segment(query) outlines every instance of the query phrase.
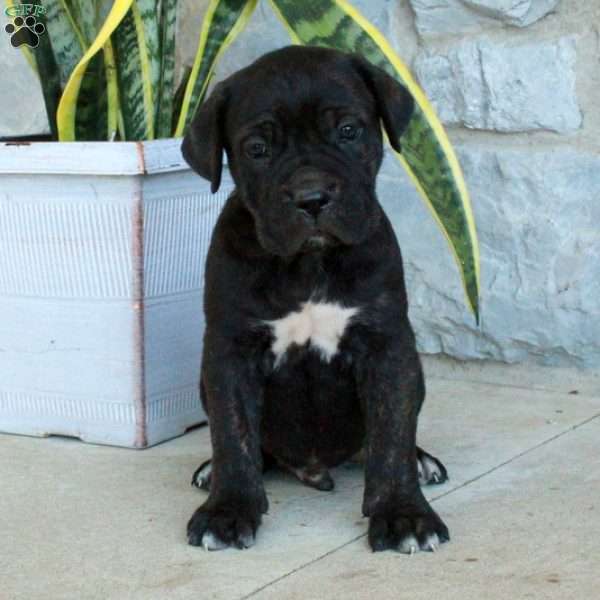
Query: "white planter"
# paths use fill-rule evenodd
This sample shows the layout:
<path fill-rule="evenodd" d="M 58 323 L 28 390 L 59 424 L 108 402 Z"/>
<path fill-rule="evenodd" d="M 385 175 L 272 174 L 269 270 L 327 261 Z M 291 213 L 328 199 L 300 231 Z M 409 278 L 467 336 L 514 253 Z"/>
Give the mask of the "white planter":
<path fill-rule="evenodd" d="M 212 196 L 208 184 L 190 171 L 180 155 L 180 139 L 138 143 L 62 143 L 0 144 L 0 431 L 43 436 L 53 434 L 75 436 L 89 442 L 144 448 L 183 433 L 189 426 L 206 420 L 199 401 L 198 387 L 203 329 L 202 300 L 204 261 L 212 229 L 222 206 L 233 185 L 226 173 L 220 193 Z"/>

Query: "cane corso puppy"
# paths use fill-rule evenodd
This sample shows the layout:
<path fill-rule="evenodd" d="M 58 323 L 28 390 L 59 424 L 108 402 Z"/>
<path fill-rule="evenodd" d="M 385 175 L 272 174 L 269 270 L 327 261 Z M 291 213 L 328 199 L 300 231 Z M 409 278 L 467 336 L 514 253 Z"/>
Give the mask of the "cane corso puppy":
<path fill-rule="evenodd" d="M 412 114 L 413 102 L 407 90 L 384 72 L 358 56 L 322 48 L 294 46 L 271 52 L 216 86 L 208 100 L 201 105 L 181 148 L 192 169 L 211 182 L 213 193 L 219 188 L 224 149 L 236 188 L 227 201 L 213 234 L 206 265 L 205 308 L 206 323 L 200 393 L 209 419 L 214 457 L 195 472 L 194 483 L 209 490 L 208 500 L 194 513 L 187 527 L 189 543 L 213 550 L 229 547 L 249 548 L 268 505 L 262 473 L 272 463 L 291 471 L 301 482 L 320 490 L 330 490 L 335 486 L 328 470 L 363 450 L 365 466 L 363 514 L 369 517 L 368 540 L 372 550 L 394 549 L 407 553 L 433 549 L 449 539 L 448 529 L 421 493 L 420 484 L 444 482 L 447 471 L 439 461 L 416 446 L 417 419 L 425 394 L 422 370 L 409 320 L 401 255 L 395 234 L 377 199 L 374 186 L 383 155 L 381 122 L 393 147 L 400 152 L 399 139 Z"/>

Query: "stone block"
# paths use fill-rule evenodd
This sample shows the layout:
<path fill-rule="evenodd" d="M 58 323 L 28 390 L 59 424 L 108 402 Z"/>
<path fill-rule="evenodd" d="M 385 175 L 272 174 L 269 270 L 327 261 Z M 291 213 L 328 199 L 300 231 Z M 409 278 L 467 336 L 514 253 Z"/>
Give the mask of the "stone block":
<path fill-rule="evenodd" d="M 482 39 L 472 42 L 466 42 L 453 47 L 445 54 L 421 54 L 414 63 L 419 81 L 445 124 L 460 124 L 472 129 L 484 129 L 508 132 L 547 130 L 563 133 L 575 131 L 581 126 L 582 118 L 576 94 L 575 78 L 576 46 L 573 37 L 564 37 L 554 41 L 544 41 L 513 46 Z"/>
<path fill-rule="evenodd" d="M 530 149 L 498 150 L 488 146 L 471 145 L 458 148 L 471 196 L 480 240 L 482 277 L 481 326 L 477 327 L 466 306 L 458 272 L 444 238 L 403 172 L 390 156 L 386 159 L 378 188 L 381 201 L 397 233 L 403 252 L 412 318 L 421 351 L 428 353 L 445 353 L 460 359 L 492 359 L 511 363 L 532 360 L 541 364 L 598 368 L 600 363 L 600 232 L 594 224 L 600 222 L 600 156 L 571 150 L 534 151 Z"/>
<path fill-rule="evenodd" d="M 547 16 L 558 4 L 560 0 L 409 0 L 415 14 L 417 31 L 422 35 L 454 34 L 472 31 L 477 29 L 507 25 L 523 28 Z"/>

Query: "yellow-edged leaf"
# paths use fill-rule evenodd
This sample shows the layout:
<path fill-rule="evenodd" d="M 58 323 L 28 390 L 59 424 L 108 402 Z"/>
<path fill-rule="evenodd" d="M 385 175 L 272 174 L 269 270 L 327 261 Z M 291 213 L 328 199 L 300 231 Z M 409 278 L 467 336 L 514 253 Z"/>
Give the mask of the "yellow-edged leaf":
<path fill-rule="evenodd" d="M 96 38 L 87 50 L 73 71 L 66 85 L 58 107 L 57 116 L 59 140 L 64 141 L 75 141 L 75 121 L 77 97 L 86 68 L 89 62 L 104 46 L 112 33 L 130 8 L 134 0 L 115 0 L 113 5 L 105 21 Z"/>
<path fill-rule="evenodd" d="M 114 53 L 113 47 L 109 38 L 103 47 L 105 72 L 107 85 L 107 139 L 112 140 L 119 129 L 119 94 Z M 123 132 L 121 129 L 120 133 L 123 137 Z"/>
<path fill-rule="evenodd" d="M 222 53 L 237 36 L 247 23 L 256 5 L 257 0 L 211 0 L 203 21 L 198 48 L 195 59 L 185 92 L 176 129 L 175 136 L 181 136 L 189 123 L 192 119 L 198 106 L 203 101 L 215 65 Z"/>

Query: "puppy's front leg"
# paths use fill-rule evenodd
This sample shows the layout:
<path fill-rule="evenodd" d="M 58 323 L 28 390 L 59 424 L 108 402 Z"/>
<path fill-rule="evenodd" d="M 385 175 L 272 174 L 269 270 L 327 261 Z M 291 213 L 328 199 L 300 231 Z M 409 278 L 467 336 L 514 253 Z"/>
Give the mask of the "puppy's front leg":
<path fill-rule="evenodd" d="M 202 373 L 213 451 L 210 493 L 206 501 L 194 514 L 188 524 L 188 540 L 191 545 L 200 545 L 212 551 L 232 546 L 245 549 L 253 544 L 256 531 L 261 521 L 261 514 L 267 512 L 268 504 L 263 485 L 259 430 L 263 388 L 263 381 L 258 366 L 237 350 L 230 348 L 224 351 L 221 343 L 216 343 L 206 336 Z"/>
<path fill-rule="evenodd" d="M 415 348 L 414 337 L 407 321 L 400 335 L 379 346 L 377 354 L 366 357 L 357 371 L 359 391 L 365 411 L 367 433 L 365 483 L 363 514 L 369 517 L 368 540 L 373 551 L 392 549 L 411 554 L 419 550 L 435 550 L 439 544 L 449 540 L 448 529 L 423 496 L 418 481 L 416 446 L 417 417 L 424 398 L 424 382 L 419 358 Z"/>

